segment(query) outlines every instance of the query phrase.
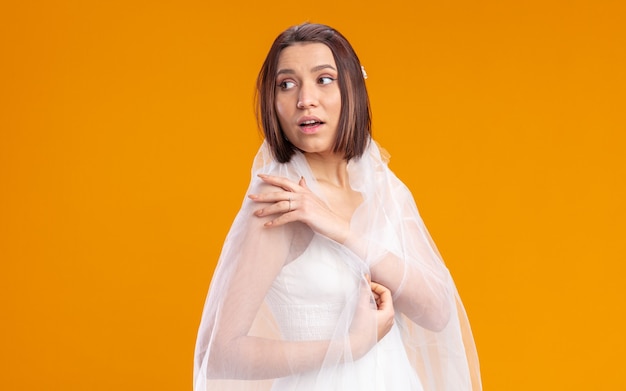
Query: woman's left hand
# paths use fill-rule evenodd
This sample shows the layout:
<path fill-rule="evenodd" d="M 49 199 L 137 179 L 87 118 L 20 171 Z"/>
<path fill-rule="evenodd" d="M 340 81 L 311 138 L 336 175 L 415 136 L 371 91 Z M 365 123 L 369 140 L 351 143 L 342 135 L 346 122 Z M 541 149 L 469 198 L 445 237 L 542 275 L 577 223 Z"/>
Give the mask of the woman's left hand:
<path fill-rule="evenodd" d="M 272 185 L 283 190 L 258 194 L 250 194 L 249 198 L 256 202 L 270 204 L 260 209 L 256 210 L 254 214 L 259 217 L 277 215 L 277 217 L 267 222 L 264 226 L 271 227 L 279 226 L 296 221 L 303 222 L 316 232 L 340 243 L 344 243 L 348 236 L 350 227 L 350 223 L 330 210 L 328 206 L 307 187 L 304 177 L 297 183 L 283 177 L 260 174 L 258 176 L 267 184 Z"/>

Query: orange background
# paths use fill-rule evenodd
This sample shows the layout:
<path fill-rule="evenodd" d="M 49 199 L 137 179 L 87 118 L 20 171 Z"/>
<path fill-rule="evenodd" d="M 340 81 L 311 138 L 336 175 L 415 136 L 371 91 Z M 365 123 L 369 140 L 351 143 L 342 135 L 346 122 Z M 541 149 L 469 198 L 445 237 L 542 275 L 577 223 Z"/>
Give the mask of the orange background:
<path fill-rule="evenodd" d="M 626 390 L 623 368 L 626 339 L 625 247 L 626 149 L 626 7 L 622 1 L 397 1 L 296 2 L 116 1 L 45 1 L 5 2 L 0 6 L 0 301 L 2 316 L 0 339 L 0 390 L 190 390 L 195 335 L 211 274 L 225 235 L 244 196 L 252 158 L 260 142 L 253 114 L 254 79 L 273 38 L 285 28 L 306 20 L 334 25 L 351 40 L 368 71 L 376 138 L 392 155 L 391 166 L 413 191 L 424 218 L 454 276 L 470 316 L 480 357 L 485 390 Z"/>

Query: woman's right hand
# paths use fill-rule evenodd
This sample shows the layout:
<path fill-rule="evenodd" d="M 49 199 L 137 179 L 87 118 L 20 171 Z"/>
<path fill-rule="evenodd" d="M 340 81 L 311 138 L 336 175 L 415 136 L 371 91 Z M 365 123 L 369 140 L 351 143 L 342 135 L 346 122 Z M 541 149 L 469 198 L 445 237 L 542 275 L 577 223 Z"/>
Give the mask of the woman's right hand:
<path fill-rule="evenodd" d="M 394 316 L 395 314 L 392 297 L 390 290 L 384 286 L 375 282 L 371 282 L 370 277 L 366 276 L 367 282 L 367 286 L 364 282 L 350 330 L 353 358 L 357 359 L 363 356 L 379 341 L 390 331 L 394 323 Z"/>
<path fill-rule="evenodd" d="M 258 174 L 265 184 L 272 185 L 274 189 L 255 194 L 249 194 L 248 197 L 260 205 L 264 205 L 261 209 L 257 209 L 253 214 L 258 217 L 272 217 L 265 223 L 265 227 L 278 227 L 295 221 L 299 221 L 307 225 L 314 231 L 339 243 L 344 243 L 347 239 L 350 232 L 350 221 L 332 211 L 325 202 L 309 189 L 303 176 L 298 183 L 296 183 L 284 177 L 262 174 Z"/>

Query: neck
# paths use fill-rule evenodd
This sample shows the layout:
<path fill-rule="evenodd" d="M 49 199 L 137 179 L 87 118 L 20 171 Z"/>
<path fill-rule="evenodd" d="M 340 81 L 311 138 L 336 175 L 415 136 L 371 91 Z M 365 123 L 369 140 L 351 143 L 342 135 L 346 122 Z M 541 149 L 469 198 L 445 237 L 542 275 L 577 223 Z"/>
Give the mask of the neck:
<path fill-rule="evenodd" d="M 313 174 L 318 182 L 323 182 L 341 188 L 350 188 L 347 168 L 347 162 L 341 154 L 323 155 L 312 153 L 304 153 Z"/>

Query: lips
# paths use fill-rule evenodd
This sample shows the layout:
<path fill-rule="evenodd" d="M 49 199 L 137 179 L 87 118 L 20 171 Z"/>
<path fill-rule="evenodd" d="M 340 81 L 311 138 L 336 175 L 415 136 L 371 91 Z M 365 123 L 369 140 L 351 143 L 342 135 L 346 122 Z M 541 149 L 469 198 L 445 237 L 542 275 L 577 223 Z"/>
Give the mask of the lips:
<path fill-rule="evenodd" d="M 303 127 L 308 126 L 313 126 L 321 123 L 321 121 L 311 120 L 307 120 L 309 121 L 305 121 L 299 124 L 299 126 Z"/>
<path fill-rule="evenodd" d="M 306 133 L 312 133 L 316 131 L 320 126 L 324 124 L 324 122 L 319 119 L 320 118 L 309 116 L 305 116 L 307 117 L 303 117 L 298 120 L 298 125 L 303 132 Z"/>

